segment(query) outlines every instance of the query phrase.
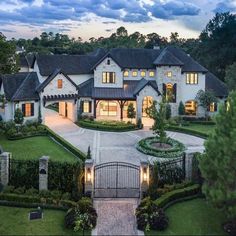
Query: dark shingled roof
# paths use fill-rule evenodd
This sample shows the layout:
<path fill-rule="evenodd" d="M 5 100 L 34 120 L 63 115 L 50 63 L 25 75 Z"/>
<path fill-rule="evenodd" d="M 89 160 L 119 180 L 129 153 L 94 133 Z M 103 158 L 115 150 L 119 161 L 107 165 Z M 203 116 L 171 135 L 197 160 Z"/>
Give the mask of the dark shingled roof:
<path fill-rule="evenodd" d="M 68 77 L 70 76 L 67 76 L 60 68 L 58 69 L 57 69 L 45 80 L 37 87 L 37 92 L 41 92 L 55 77 L 59 74 L 63 74 L 76 88 L 76 89 L 78 88 L 76 84 Z"/>
<path fill-rule="evenodd" d="M 26 57 L 23 55 L 21 55 L 20 58 L 20 67 L 28 67 L 28 63 Z"/>
<path fill-rule="evenodd" d="M 228 95 L 228 90 L 225 84 L 220 80 L 213 74 L 210 72 L 209 71 L 206 75 L 206 81 L 205 86 L 206 84 L 206 90 L 210 90 L 214 92 L 215 96 L 220 97 L 227 97 Z"/>
<path fill-rule="evenodd" d="M 105 52 L 104 50 L 97 50 L 96 53 L 91 54 L 87 55 L 37 55 L 36 58 L 39 67 L 40 73 L 43 76 L 48 76 L 54 72 L 56 68 L 61 68 L 63 72 L 64 72 L 69 75 L 84 74 L 89 74 L 93 73 L 91 69 L 96 62 L 103 56 L 104 56 Z"/>
<path fill-rule="evenodd" d="M 39 82 L 38 77 L 36 72 L 22 72 L 20 73 L 15 74 L 3 75 L 2 78 L 3 86 L 5 95 L 7 100 L 12 101 L 17 101 L 34 100 L 38 100 L 39 96 L 37 92 L 36 93 L 36 88 L 39 84 Z"/>
<path fill-rule="evenodd" d="M 168 48 L 165 48 L 156 59 L 154 62 L 155 65 L 162 66 L 182 66 L 184 65 L 182 61 L 181 61 L 177 58 L 169 51 L 168 52 Z"/>
<path fill-rule="evenodd" d="M 133 80 L 124 80 L 124 83 L 123 88 L 95 88 L 94 85 L 94 80 L 93 78 L 79 85 L 79 96 L 82 97 L 90 97 L 98 99 L 135 99 L 137 94 L 146 86 L 148 85 L 152 86 L 157 92 L 159 96 L 160 94 L 157 85 L 155 81 L 148 81 L 144 79 L 140 80 L 141 81 Z"/>

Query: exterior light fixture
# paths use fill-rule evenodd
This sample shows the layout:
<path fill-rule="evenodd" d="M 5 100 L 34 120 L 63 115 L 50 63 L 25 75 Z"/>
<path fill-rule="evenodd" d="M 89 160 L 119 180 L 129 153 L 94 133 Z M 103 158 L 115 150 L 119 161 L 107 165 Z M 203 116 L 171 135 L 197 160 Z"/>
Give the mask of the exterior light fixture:
<path fill-rule="evenodd" d="M 143 182 L 147 182 L 148 179 L 147 174 L 147 169 L 145 166 L 143 169 Z"/>
<path fill-rule="evenodd" d="M 91 169 L 89 167 L 87 170 L 87 177 L 86 175 L 87 179 L 87 182 L 91 182 Z"/>

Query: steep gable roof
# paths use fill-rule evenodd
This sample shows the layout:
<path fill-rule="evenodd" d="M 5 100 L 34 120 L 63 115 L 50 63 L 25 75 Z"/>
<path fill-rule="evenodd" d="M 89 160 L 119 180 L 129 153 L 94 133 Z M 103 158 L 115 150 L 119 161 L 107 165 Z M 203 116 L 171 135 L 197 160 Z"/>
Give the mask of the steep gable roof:
<path fill-rule="evenodd" d="M 45 80 L 37 87 L 37 92 L 41 92 L 55 77 L 59 74 L 63 74 L 67 80 L 68 79 L 76 88 L 77 90 L 78 88 L 78 86 L 70 79 L 68 75 L 66 75 L 60 68 L 58 69 L 57 69 Z"/>
<path fill-rule="evenodd" d="M 10 101 L 15 101 L 34 100 L 38 100 L 39 98 L 37 91 L 36 93 L 36 88 L 39 84 L 39 82 L 38 77 L 36 72 L 21 72 L 21 73 L 5 75 L 2 76 L 2 81 L 5 95 L 7 100 Z"/>
<path fill-rule="evenodd" d="M 145 80 L 147 79 L 142 78 L 138 83 L 136 86 L 135 90 L 133 92 L 134 95 L 137 95 L 143 88 L 147 86 L 151 86 L 154 90 L 158 92 L 159 96 L 160 94 L 160 93 L 158 89 L 158 87 L 155 81 Z"/>
<path fill-rule="evenodd" d="M 206 90 L 210 90 L 214 92 L 215 96 L 220 97 L 227 97 L 228 95 L 228 90 L 225 84 L 220 80 L 213 74 L 210 72 L 209 71 L 206 75 L 205 86 L 206 86 Z"/>
<path fill-rule="evenodd" d="M 176 57 L 169 51 L 165 48 L 156 59 L 154 62 L 155 65 L 160 66 L 182 66 L 185 64 Z"/>

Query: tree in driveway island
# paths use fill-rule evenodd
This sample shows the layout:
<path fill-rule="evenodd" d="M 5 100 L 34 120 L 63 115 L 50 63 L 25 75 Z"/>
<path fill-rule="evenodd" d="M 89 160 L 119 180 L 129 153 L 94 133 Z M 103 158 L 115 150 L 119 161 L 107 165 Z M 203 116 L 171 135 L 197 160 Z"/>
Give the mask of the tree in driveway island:
<path fill-rule="evenodd" d="M 210 201 L 217 207 L 224 210 L 227 214 L 229 218 L 235 219 L 236 223 L 236 91 L 231 93 L 228 99 L 227 106 L 221 106 L 219 112 L 219 113 L 216 117 L 216 127 L 208 139 L 205 143 L 206 150 L 204 154 L 199 157 L 199 165 L 202 176 L 204 179 L 203 189 L 202 187 L 203 192 Z"/>
<path fill-rule="evenodd" d="M 133 103 L 131 103 L 128 105 L 127 112 L 127 116 L 130 120 L 131 118 L 131 123 L 133 118 L 134 119 L 136 115 L 135 109 Z"/>
<path fill-rule="evenodd" d="M 163 142 L 164 143 L 166 139 L 166 132 L 165 132 L 167 124 L 166 119 L 166 103 L 163 101 L 162 100 L 159 104 L 155 101 L 153 101 L 152 105 L 148 108 L 146 110 L 147 115 L 154 120 L 154 123 L 152 127 L 154 134 L 156 134 L 159 139 L 160 143 L 161 147 Z M 157 110 L 157 106 L 158 104 L 159 108 Z"/>

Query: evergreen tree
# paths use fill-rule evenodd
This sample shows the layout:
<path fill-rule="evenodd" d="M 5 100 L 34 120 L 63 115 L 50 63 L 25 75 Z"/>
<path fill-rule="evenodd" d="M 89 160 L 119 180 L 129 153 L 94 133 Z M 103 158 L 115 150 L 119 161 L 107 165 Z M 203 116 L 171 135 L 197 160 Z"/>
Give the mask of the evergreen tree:
<path fill-rule="evenodd" d="M 200 170 L 204 180 L 203 188 L 203 192 L 210 201 L 217 207 L 225 210 L 229 217 L 236 217 L 236 90 L 229 95 L 228 101 L 228 106 L 220 106 L 219 113 L 216 117 L 216 127 L 206 142 L 205 145 L 206 150 L 204 155 L 199 158 Z"/>
<path fill-rule="evenodd" d="M 38 123 L 41 124 L 42 122 L 41 108 L 41 106 L 39 106 L 39 110 L 38 119 Z"/>
<path fill-rule="evenodd" d="M 178 109 L 178 114 L 181 116 L 185 115 L 185 107 L 182 101 L 180 101 Z"/>
<path fill-rule="evenodd" d="M 87 159 L 91 159 L 92 158 L 91 154 L 91 150 L 89 145 L 88 147 L 87 154 Z"/>
<path fill-rule="evenodd" d="M 166 118 L 168 121 L 171 117 L 171 107 L 169 103 L 167 103 L 166 106 Z"/>
<path fill-rule="evenodd" d="M 132 119 L 135 118 L 136 114 L 135 109 L 133 103 L 130 103 L 128 106 L 127 112 L 127 116 L 130 120 L 131 118 L 131 123 L 132 121 Z"/>
<path fill-rule="evenodd" d="M 15 123 L 20 125 L 23 124 L 24 118 L 24 116 L 22 112 L 19 108 L 17 108 L 14 115 L 14 121 Z"/>
<path fill-rule="evenodd" d="M 226 73 L 225 80 L 227 84 L 228 88 L 230 91 L 235 90 L 236 90 L 236 62 L 234 62 L 234 63 L 226 68 Z"/>

